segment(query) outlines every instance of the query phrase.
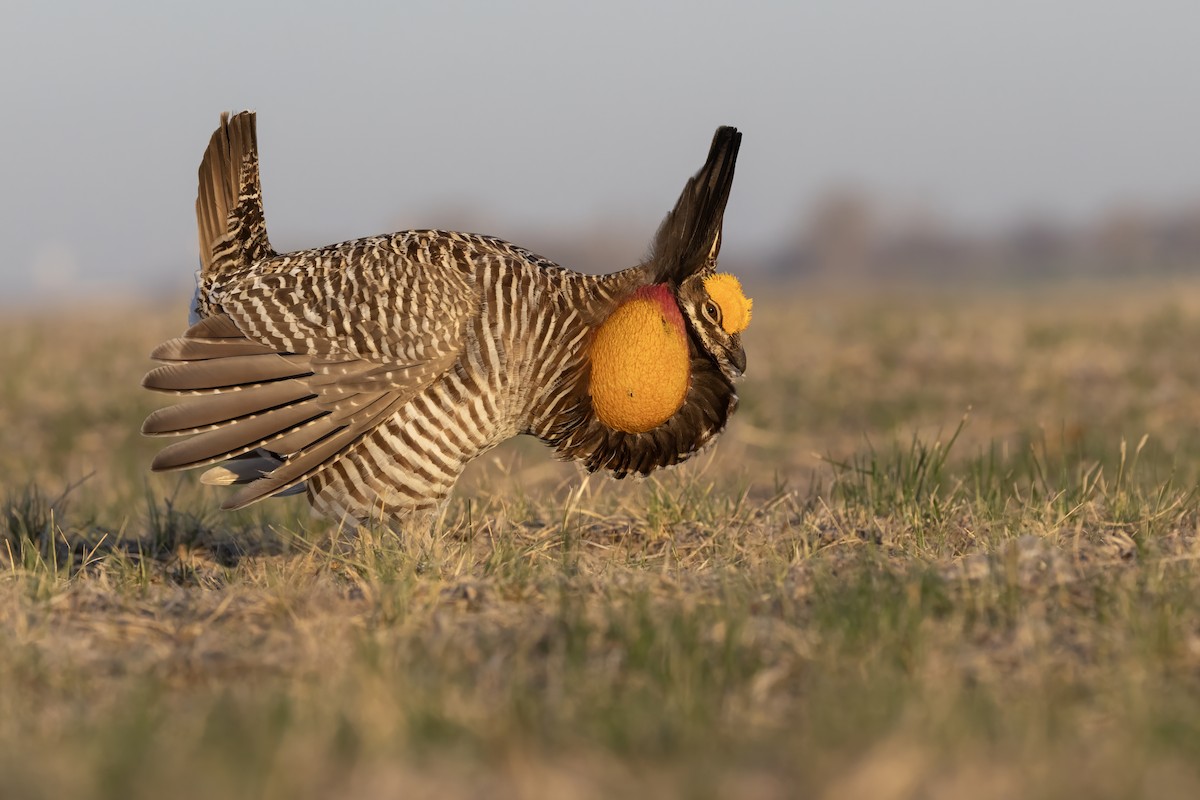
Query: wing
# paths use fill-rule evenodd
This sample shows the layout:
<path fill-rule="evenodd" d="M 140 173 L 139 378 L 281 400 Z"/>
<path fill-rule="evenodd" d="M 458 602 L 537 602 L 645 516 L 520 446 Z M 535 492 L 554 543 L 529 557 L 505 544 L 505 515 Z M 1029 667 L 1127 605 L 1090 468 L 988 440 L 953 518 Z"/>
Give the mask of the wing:
<path fill-rule="evenodd" d="M 294 253 L 264 261 L 254 273 L 225 288 L 218 301 L 222 312 L 158 347 L 151 356 L 166 363 L 145 376 L 146 387 L 188 397 L 185 401 L 151 414 L 142 428 L 147 435 L 191 436 L 160 451 L 151 469 L 170 470 L 204 466 L 263 450 L 276 457 L 260 475 L 237 469 L 238 483 L 249 482 L 223 506 L 234 509 L 293 488 L 330 464 L 358 440 L 453 365 L 465 348 L 465 329 L 480 307 L 480 297 L 468 274 L 451 262 L 422 263 L 403 254 L 402 242 L 384 237 L 323 250 Z"/>

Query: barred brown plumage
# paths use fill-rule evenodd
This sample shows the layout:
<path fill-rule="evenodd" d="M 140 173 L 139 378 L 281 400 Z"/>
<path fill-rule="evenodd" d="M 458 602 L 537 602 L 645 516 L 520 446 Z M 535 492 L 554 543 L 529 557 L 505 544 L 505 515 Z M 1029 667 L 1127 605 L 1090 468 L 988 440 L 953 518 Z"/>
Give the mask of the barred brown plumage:
<path fill-rule="evenodd" d="M 704 286 L 713 276 L 740 137 L 734 128 L 718 128 L 705 166 L 692 178 L 656 235 L 652 252 L 641 265 L 601 277 L 572 272 L 507 241 L 476 234 L 421 229 L 277 255 L 268 242 L 262 210 L 254 113 L 223 117 L 202 160 L 197 205 L 201 260 L 194 314 L 201 321 L 152 352 L 163 365 L 146 374 L 145 387 L 181 396 L 182 401 L 149 415 L 142 429 L 147 435 L 188 437 L 161 450 L 151 468 L 168 470 L 225 464 L 205 472 L 205 482 L 239 487 L 223 506 L 236 509 L 267 497 L 305 491 L 316 509 L 336 518 L 391 519 L 435 508 L 446 498 L 467 462 L 518 433 L 536 436 L 565 457 L 621 477 L 679 463 L 703 448 L 722 430 L 738 402 L 733 383 L 746 366 L 738 328 L 732 334 L 721 326 L 722 310 Z M 660 335 L 687 338 L 676 363 L 646 362 L 646 352 L 673 353 L 673 348 L 607 347 L 600 362 L 591 359 L 590 341 L 605 324 L 647 316 L 613 314 L 635 299 L 648 304 L 651 328 L 618 331 L 608 341 L 647 342 Z M 686 383 L 683 399 L 663 401 L 647 383 L 673 369 Z M 592 404 L 591 380 L 601 373 L 615 386 L 605 420 Z M 639 425 L 621 425 L 623 391 L 627 397 Z M 670 402 L 649 412 L 636 404 Z"/>

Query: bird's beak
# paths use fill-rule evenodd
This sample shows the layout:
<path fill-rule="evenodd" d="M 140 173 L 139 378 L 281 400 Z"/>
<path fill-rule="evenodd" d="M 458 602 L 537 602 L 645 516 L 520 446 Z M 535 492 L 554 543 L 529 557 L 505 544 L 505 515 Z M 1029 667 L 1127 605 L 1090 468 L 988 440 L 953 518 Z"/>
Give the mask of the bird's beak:
<path fill-rule="evenodd" d="M 744 374 L 747 362 L 745 350 L 739 341 L 726 350 L 732 364 L 737 370 L 739 375 Z"/>

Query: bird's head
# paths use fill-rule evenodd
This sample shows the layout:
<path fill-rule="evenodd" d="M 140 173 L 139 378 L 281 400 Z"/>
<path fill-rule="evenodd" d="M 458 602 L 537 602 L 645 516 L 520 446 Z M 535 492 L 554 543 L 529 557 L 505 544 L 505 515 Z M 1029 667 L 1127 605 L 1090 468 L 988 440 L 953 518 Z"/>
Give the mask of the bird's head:
<path fill-rule="evenodd" d="M 746 368 L 746 356 L 740 335 L 751 319 L 752 300 L 746 297 L 737 278 L 731 275 L 710 272 L 692 276 L 684 281 L 677 292 L 679 306 L 703 348 L 714 360 L 726 376 L 731 379 L 742 376 Z"/>

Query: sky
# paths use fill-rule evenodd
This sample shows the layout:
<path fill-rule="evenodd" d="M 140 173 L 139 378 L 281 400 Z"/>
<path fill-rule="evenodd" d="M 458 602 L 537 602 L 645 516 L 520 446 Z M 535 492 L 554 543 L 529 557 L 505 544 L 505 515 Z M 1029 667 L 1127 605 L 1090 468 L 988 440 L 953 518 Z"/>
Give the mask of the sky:
<path fill-rule="evenodd" d="M 187 284 L 197 262 L 194 211 L 197 165 L 222 110 L 257 109 L 266 212 L 273 244 L 281 252 L 405 228 L 440 227 L 468 216 L 492 233 L 526 244 L 514 232 L 618 225 L 631 242 L 646 241 L 704 157 L 715 126 L 733 124 L 745 133 L 725 229 L 725 252 L 754 252 L 794 236 L 820 197 L 836 186 L 856 186 L 895 204 L 921 204 L 964 226 L 999 226 L 1034 213 L 1074 221 L 1124 203 L 1165 207 L 1200 200 L 1200 2 L 1062 0 L 859 2 L 440 2 L 255 4 L 250 2 L 6 2 L 0 18 L 0 233 L 7 253 L 0 263 L 0 306 L 175 290 Z M 637 246 L 613 270 L 636 262 L 645 247 Z"/>

